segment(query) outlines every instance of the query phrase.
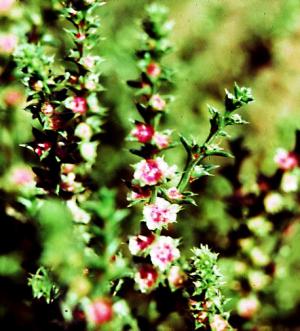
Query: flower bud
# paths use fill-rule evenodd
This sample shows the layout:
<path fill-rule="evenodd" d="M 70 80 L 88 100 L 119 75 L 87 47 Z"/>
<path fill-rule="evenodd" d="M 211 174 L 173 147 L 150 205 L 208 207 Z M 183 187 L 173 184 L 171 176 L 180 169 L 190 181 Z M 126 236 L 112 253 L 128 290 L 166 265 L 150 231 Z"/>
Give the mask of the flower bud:
<path fill-rule="evenodd" d="M 85 98 L 81 97 L 75 96 L 71 102 L 70 103 L 70 107 L 73 112 L 74 113 L 85 114 L 87 111 L 87 102 Z"/>
<path fill-rule="evenodd" d="M 86 314 L 87 316 L 87 320 L 95 325 L 99 325 L 104 324 L 112 320 L 113 316 L 113 312 L 112 305 L 111 301 L 105 298 L 99 298 L 92 302 L 87 308 Z"/>
<path fill-rule="evenodd" d="M 152 244 L 155 238 L 156 237 L 152 234 L 148 235 L 150 236 L 145 236 L 141 235 L 135 236 L 130 237 L 129 242 L 129 249 L 132 255 L 136 255 L 143 251 L 144 250 Z"/>
<path fill-rule="evenodd" d="M 299 180 L 297 175 L 295 174 L 286 172 L 283 175 L 281 183 L 281 189 L 285 192 L 287 193 L 292 192 L 296 192 L 298 189 L 298 182 Z"/>
<path fill-rule="evenodd" d="M 80 42 L 86 39 L 86 35 L 82 33 L 76 33 L 75 36 L 76 40 Z"/>
<path fill-rule="evenodd" d="M 46 102 L 42 105 L 41 110 L 41 111 L 44 115 L 49 116 L 53 115 L 54 111 L 54 107 L 48 102 Z"/>
<path fill-rule="evenodd" d="M 229 326 L 227 321 L 220 315 L 214 315 L 210 323 L 210 328 L 211 326 L 212 331 L 224 331 L 229 330 Z"/>
<path fill-rule="evenodd" d="M 45 142 L 43 143 L 38 143 L 36 148 L 34 149 L 35 153 L 39 156 L 41 156 L 50 149 L 52 145 L 51 144 L 50 142 Z"/>
<path fill-rule="evenodd" d="M 150 125 L 142 123 L 140 123 L 135 126 L 135 128 L 131 131 L 131 135 L 137 139 L 140 143 L 146 143 L 150 141 L 151 141 L 152 138 L 154 133 L 154 128 Z"/>
<path fill-rule="evenodd" d="M 252 297 L 248 296 L 250 297 L 240 299 L 239 303 L 238 301 L 237 309 L 238 313 L 241 317 L 249 319 L 253 317 L 257 311 L 259 307 L 259 303 L 256 297 Z"/>
<path fill-rule="evenodd" d="M 158 94 L 154 94 L 149 101 L 149 103 L 152 107 L 155 110 L 160 111 L 164 110 L 164 109 L 166 105 L 166 101 Z"/>
<path fill-rule="evenodd" d="M 154 267 L 146 264 L 141 266 L 135 276 L 135 280 L 137 285 L 142 293 L 145 293 L 149 291 L 155 287 L 158 277 L 158 273 Z"/>
<path fill-rule="evenodd" d="M 277 164 L 279 168 L 286 171 L 287 170 L 291 170 L 297 166 L 298 165 L 298 161 L 297 157 L 293 152 L 289 152 L 281 148 L 279 149 L 278 149 L 274 158 L 275 163 Z"/>
<path fill-rule="evenodd" d="M 183 196 L 180 192 L 176 187 L 172 187 L 167 190 L 167 195 L 169 199 L 174 200 L 179 200 L 183 198 Z"/>
<path fill-rule="evenodd" d="M 277 213 L 281 211 L 283 207 L 283 199 L 281 195 L 279 193 L 275 192 L 271 192 L 265 197 L 264 202 L 264 204 L 266 211 L 272 214 Z"/>
<path fill-rule="evenodd" d="M 82 140 L 89 141 L 93 134 L 92 129 L 87 123 L 83 122 L 82 122 L 78 124 L 75 130 L 75 135 L 82 139 Z"/>
<path fill-rule="evenodd" d="M 172 266 L 169 271 L 168 277 L 168 281 L 171 286 L 177 288 L 181 287 L 186 280 L 186 275 L 183 271 L 179 266 Z"/>
<path fill-rule="evenodd" d="M 155 132 L 154 136 L 153 134 L 153 140 L 159 149 L 167 148 L 169 146 L 170 142 L 170 137 L 167 135 L 158 132 Z"/>
<path fill-rule="evenodd" d="M 146 70 L 147 74 L 151 77 L 156 78 L 161 74 L 161 70 L 158 64 L 154 63 L 150 63 L 147 67 Z"/>

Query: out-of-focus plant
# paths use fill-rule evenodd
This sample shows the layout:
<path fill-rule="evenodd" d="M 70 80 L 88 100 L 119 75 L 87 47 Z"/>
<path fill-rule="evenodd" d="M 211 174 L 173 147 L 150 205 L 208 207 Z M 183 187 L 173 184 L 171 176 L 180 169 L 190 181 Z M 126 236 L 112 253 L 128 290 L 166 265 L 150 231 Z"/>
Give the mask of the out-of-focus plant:
<path fill-rule="evenodd" d="M 240 180 L 238 167 L 228 166 L 225 173 L 227 177 L 233 184 L 234 189 L 231 196 L 226 197 L 228 207 L 227 211 L 230 217 L 239 221 L 228 234 L 230 241 L 223 252 L 228 258 L 223 260 L 224 268 L 231 268 L 229 285 L 235 297 L 232 303 L 234 308 L 233 323 L 243 330 L 249 327 L 260 326 L 271 327 L 273 319 L 278 319 L 278 325 L 284 325 L 284 315 L 280 316 L 278 312 L 282 311 L 282 300 L 286 300 L 286 313 L 292 310 L 299 301 L 292 299 L 283 299 L 290 296 L 281 294 L 285 287 L 286 280 L 283 275 L 293 271 L 294 265 L 286 260 L 287 252 L 290 252 L 297 233 L 297 224 L 299 220 L 299 208 L 298 204 L 299 194 L 299 131 L 297 131 L 295 148 L 290 151 L 279 148 L 274 158 L 278 170 L 272 176 L 267 176 L 262 173 L 258 173 L 255 185 L 247 189 L 243 185 Z M 241 158 L 238 163 L 242 164 L 244 160 Z M 267 307 L 263 306 L 268 301 Z"/>
<path fill-rule="evenodd" d="M 119 234 L 120 222 L 126 217 L 127 211 L 116 209 L 114 193 L 104 187 L 97 193 L 89 176 L 96 157 L 105 110 L 99 103 L 99 92 L 103 90 L 100 81 L 100 65 L 103 59 L 93 52 L 99 40 L 99 25 L 98 8 L 105 3 L 98 1 L 62 1 L 55 4 L 65 21 L 71 24 L 65 30 L 73 45 L 63 60 L 57 61 L 49 43 L 37 43 L 29 37 L 29 43 L 24 43 L 15 51 L 15 57 L 28 93 L 26 110 L 32 114 L 33 133 L 34 141 L 23 146 L 31 152 L 32 168 L 35 174 L 36 186 L 32 188 L 31 194 L 19 198 L 19 202 L 24 206 L 28 215 L 39 222 L 42 242 L 41 267 L 28 279 L 36 299 L 43 297 L 49 304 L 59 301 L 64 319 L 69 323 L 79 323 L 90 330 L 99 327 L 104 330 L 121 329 L 127 324 L 133 330 L 137 328 L 125 301 L 112 296 L 114 281 L 128 273 L 125 259 L 118 252 L 121 241 Z"/>
<path fill-rule="evenodd" d="M 212 186 L 203 179 L 201 183 L 202 194 L 205 198 L 200 206 L 200 211 L 197 217 L 204 220 L 202 226 L 195 225 L 195 230 L 200 238 L 204 238 L 205 242 L 219 252 L 221 257 L 220 265 L 227 284 L 225 292 L 226 297 L 231 297 L 226 306 L 232 311 L 230 321 L 233 327 L 243 330 L 251 329 L 255 327 L 259 329 L 268 328 L 279 330 L 285 327 L 293 327 L 299 301 L 299 288 L 295 280 L 297 276 L 297 267 L 299 259 L 294 252 L 297 248 L 299 232 L 298 224 L 299 220 L 299 132 L 297 132 L 295 148 L 291 150 L 278 149 L 274 158 L 274 164 L 278 167 L 273 175 L 266 175 L 259 170 L 257 176 L 246 177 L 242 174 L 249 158 L 249 150 L 243 146 L 242 140 L 237 140 L 230 143 L 232 153 L 237 156 L 235 162 L 222 168 L 223 182 L 211 180 Z M 211 205 L 215 205 L 215 210 L 209 209 L 212 215 L 208 215 L 206 210 Z"/>

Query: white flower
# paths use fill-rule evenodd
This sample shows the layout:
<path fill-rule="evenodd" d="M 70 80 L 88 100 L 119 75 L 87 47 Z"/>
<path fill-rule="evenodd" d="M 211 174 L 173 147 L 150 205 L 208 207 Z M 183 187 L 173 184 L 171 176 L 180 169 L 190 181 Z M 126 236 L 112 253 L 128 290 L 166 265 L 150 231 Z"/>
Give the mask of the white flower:
<path fill-rule="evenodd" d="M 176 222 L 177 214 L 180 210 L 180 206 L 176 204 L 170 204 L 167 200 L 157 197 L 155 203 L 144 206 L 143 214 L 144 218 L 143 221 L 145 221 L 148 229 L 153 230 L 160 228 L 170 223 Z"/>

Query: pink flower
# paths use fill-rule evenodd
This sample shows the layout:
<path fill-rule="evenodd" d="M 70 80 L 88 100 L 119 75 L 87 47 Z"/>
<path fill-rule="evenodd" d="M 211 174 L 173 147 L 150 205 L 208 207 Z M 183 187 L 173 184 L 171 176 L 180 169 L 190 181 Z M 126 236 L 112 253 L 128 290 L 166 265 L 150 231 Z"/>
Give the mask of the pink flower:
<path fill-rule="evenodd" d="M 92 324 L 99 325 L 104 324 L 112 320 L 113 316 L 113 311 L 111 302 L 107 299 L 103 298 L 99 298 L 92 302 L 87 308 L 87 309 L 86 313 L 88 321 L 94 323 Z"/>
<path fill-rule="evenodd" d="M 183 196 L 180 192 L 176 187 L 172 187 L 167 190 L 167 195 L 169 199 L 174 200 L 179 200 L 183 198 Z"/>
<path fill-rule="evenodd" d="M 86 113 L 87 109 L 87 102 L 85 98 L 76 96 L 78 97 L 74 97 L 72 101 L 71 100 L 70 108 L 72 109 L 73 113 L 78 113 L 82 114 Z"/>
<path fill-rule="evenodd" d="M 249 319 L 253 317 L 257 311 L 259 307 L 259 303 L 255 296 L 251 297 L 243 298 L 238 302 L 237 310 L 239 315 L 242 317 Z"/>
<path fill-rule="evenodd" d="M 0 0 L 0 14 L 8 12 L 11 8 L 15 2 L 15 0 Z"/>
<path fill-rule="evenodd" d="M 146 143 L 150 141 L 152 138 L 154 133 L 154 129 L 151 125 L 140 123 L 138 124 L 137 124 L 135 128 L 131 131 L 131 135 L 135 137 L 138 141 L 142 143 Z"/>
<path fill-rule="evenodd" d="M 177 213 L 181 210 L 179 205 L 170 203 L 166 200 L 162 198 L 157 197 L 155 203 L 144 206 L 143 214 L 144 218 L 143 221 L 145 221 L 148 229 L 153 230 L 161 228 L 166 225 L 170 223 L 176 222 Z"/>
<path fill-rule="evenodd" d="M 10 54 L 13 53 L 13 52 L 17 45 L 17 37 L 13 34 L 8 34 L 0 36 L 0 53 Z"/>
<path fill-rule="evenodd" d="M 278 149 L 274 158 L 275 163 L 277 164 L 280 169 L 285 170 L 291 170 L 297 166 L 298 165 L 298 161 L 297 157 L 293 152 L 289 152 L 285 150 L 280 148 L 281 149 Z"/>
<path fill-rule="evenodd" d="M 163 99 L 162 98 L 159 94 L 154 94 L 149 101 L 150 105 L 152 106 L 154 110 L 162 111 L 165 108 L 166 104 L 165 100 Z"/>
<path fill-rule="evenodd" d="M 154 136 L 153 134 L 153 140 L 159 149 L 162 149 L 168 147 L 170 142 L 170 137 L 167 135 L 158 132 L 155 132 Z"/>
<path fill-rule="evenodd" d="M 138 181 L 141 186 L 150 185 L 155 185 L 159 182 L 163 181 L 165 178 L 169 178 L 175 175 L 176 166 L 169 167 L 167 163 L 161 158 L 157 157 L 156 159 L 150 159 L 141 161 L 135 165 L 134 179 Z"/>
<path fill-rule="evenodd" d="M 157 267 L 162 271 L 166 270 L 169 265 L 174 261 L 180 257 L 180 253 L 177 247 L 177 243 L 173 238 L 165 236 L 160 236 L 151 247 L 150 256 L 153 265 Z"/>
<path fill-rule="evenodd" d="M 158 273 L 154 267 L 150 265 L 144 265 L 139 268 L 139 269 L 135 276 L 135 280 L 141 292 L 145 293 L 146 292 L 152 289 L 155 285 L 157 281 L 158 277 Z"/>
<path fill-rule="evenodd" d="M 229 330 L 229 326 L 227 321 L 220 315 L 214 315 L 210 324 L 212 331 L 224 331 Z"/>
<path fill-rule="evenodd" d="M 130 237 L 129 242 L 129 249 L 132 255 L 137 255 L 140 253 L 152 244 L 155 238 L 156 237 L 152 234 L 148 235 L 150 236 L 139 235 Z"/>
<path fill-rule="evenodd" d="M 147 67 L 146 70 L 147 74 L 152 77 L 155 78 L 156 78 L 160 75 L 161 71 L 161 70 L 158 64 L 154 63 L 150 63 Z"/>

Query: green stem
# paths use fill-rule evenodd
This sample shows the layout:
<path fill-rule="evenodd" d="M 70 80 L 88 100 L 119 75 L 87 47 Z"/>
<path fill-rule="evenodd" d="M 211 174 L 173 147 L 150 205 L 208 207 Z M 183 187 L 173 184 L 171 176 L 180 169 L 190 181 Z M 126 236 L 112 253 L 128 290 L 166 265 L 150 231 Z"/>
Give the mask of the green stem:
<path fill-rule="evenodd" d="M 184 170 L 178 185 L 177 186 L 177 187 L 180 192 L 184 192 L 184 191 L 189 183 L 191 175 L 196 165 L 197 165 L 207 156 L 206 154 L 207 146 L 211 144 L 223 129 L 224 129 L 225 125 L 225 116 L 222 116 L 220 124 L 218 128 L 214 133 L 210 133 L 204 143 L 201 147 L 200 149 L 201 153 L 197 158 L 193 159 L 192 156 L 188 155 L 188 156 Z"/>
<path fill-rule="evenodd" d="M 157 186 L 153 186 L 155 187 L 153 188 L 149 202 L 150 204 L 155 203 L 156 198 L 158 193 L 158 188 Z"/>

